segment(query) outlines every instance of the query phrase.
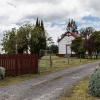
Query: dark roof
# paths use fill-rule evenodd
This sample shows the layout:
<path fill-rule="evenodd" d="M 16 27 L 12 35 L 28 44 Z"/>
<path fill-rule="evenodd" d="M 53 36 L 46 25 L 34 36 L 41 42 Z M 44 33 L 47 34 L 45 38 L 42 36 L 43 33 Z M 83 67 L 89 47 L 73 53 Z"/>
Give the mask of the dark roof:
<path fill-rule="evenodd" d="M 66 33 L 62 35 L 60 39 L 58 39 L 58 42 L 62 40 L 65 36 L 74 36 L 76 38 L 80 37 L 80 35 L 76 33 L 72 32 L 64 32 Z"/>

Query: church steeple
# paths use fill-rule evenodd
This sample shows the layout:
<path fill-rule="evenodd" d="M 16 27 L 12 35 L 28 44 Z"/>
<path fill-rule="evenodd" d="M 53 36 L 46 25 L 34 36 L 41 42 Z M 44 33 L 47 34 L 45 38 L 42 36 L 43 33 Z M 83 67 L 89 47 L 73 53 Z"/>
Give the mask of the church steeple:
<path fill-rule="evenodd" d="M 72 26 L 70 20 L 69 21 L 69 22 L 67 26 L 67 30 L 68 32 L 72 32 Z"/>

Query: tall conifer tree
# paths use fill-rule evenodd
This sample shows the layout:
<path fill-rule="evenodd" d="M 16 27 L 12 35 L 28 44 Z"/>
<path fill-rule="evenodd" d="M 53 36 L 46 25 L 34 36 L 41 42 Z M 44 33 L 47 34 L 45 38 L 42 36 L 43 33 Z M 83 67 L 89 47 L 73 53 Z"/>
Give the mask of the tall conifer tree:
<path fill-rule="evenodd" d="M 44 25 L 42 19 L 41 21 L 41 27 L 44 32 Z"/>
<path fill-rule="evenodd" d="M 40 21 L 39 19 L 38 26 L 39 28 L 40 26 Z"/>
<path fill-rule="evenodd" d="M 38 21 L 38 16 L 36 22 L 36 27 L 40 26 L 37 24 L 39 24 Z"/>
<path fill-rule="evenodd" d="M 36 27 L 34 28 L 32 33 L 34 34 L 31 36 L 36 38 L 34 39 L 33 37 L 32 42 L 33 40 L 32 49 L 32 53 L 38 53 L 39 55 L 39 51 L 42 49 L 44 49 L 45 51 L 46 47 L 46 37 L 44 28 L 43 21 L 38 20 L 38 19 L 37 17 L 36 23 Z M 33 50 L 33 48 L 34 48 L 34 49 Z"/>

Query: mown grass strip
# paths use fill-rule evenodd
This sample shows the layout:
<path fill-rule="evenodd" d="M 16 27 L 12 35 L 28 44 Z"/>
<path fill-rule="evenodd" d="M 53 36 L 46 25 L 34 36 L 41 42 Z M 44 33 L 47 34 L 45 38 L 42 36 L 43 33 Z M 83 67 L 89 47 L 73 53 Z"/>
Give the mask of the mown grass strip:
<path fill-rule="evenodd" d="M 89 94 L 88 93 L 88 84 L 89 78 L 86 78 L 84 79 L 77 84 L 77 85 L 70 89 L 68 93 L 65 93 L 67 94 L 63 97 L 57 100 L 100 100 L 100 98 L 94 97 Z"/>

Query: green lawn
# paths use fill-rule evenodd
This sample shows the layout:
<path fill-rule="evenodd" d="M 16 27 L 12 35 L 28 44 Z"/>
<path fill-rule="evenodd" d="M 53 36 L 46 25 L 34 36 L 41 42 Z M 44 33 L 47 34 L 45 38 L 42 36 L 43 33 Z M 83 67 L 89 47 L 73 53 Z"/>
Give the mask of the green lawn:
<path fill-rule="evenodd" d="M 67 94 L 63 97 L 58 100 L 100 100 L 100 98 L 94 97 L 88 94 L 88 84 L 89 78 L 85 78 L 84 80 L 80 81 L 77 85 L 70 89 L 68 94 Z"/>

